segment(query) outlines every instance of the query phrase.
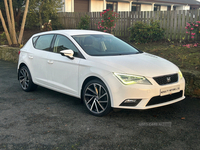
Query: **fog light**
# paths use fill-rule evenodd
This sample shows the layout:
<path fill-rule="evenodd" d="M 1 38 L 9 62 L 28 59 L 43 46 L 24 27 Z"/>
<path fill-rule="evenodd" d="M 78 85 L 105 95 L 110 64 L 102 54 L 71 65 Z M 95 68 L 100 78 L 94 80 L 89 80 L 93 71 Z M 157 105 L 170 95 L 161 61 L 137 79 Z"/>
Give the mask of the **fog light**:
<path fill-rule="evenodd" d="M 121 106 L 135 106 L 142 100 L 140 99 L 127 99 L 123 101 L 120 105 Z"/>

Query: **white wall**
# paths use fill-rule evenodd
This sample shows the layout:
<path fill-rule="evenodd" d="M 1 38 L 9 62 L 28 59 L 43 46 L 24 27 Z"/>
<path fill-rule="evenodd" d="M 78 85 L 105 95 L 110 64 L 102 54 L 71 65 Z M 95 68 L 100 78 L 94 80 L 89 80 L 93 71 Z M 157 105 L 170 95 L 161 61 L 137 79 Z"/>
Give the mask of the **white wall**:
<path fill-rule="evenodd" d="M 71 3 L 72 0 L 63 0 L 64 4 L 64 10 L 62 11 L 67 12 L 72 12 Z"/>
<path fill-rule="evenodd" d="M 152 5 L 141 4 L 141 11 L 152 11 Z"/>
<path fill-rule="evenodd" d="M 183 6 L 183 10 L 190 10 L 190 6 Z"/>
<path fill-rule="evenodd" d="M 103 11 L 103 0 L 91 0 L 91 12 L 99 12 Z M 129 11 L 130 3 L 126 2 L 118 2 L 118 11 Z"/>
<path fill-rule="evenodd" d="M 186 6 L 184 5 L 185 6 L 180 6 L 176 7 L 176 10 L 190 10 L 190 6 Z"/>
<path fill-rule="evenodd" d="M 103 11 L 103 0 L 90 0 L 90 11 L 93 12 L 99 12 Z M 118 2 L 118 11 L 129 11 L 130 5 L 130 3 L 126 2 Z M 65 4 L 63 8 L 63 11 L 68 12 L 73 12 L 72 9 L 72 0 L 62 0 Z M 141 11 L 152 11 L 152 5 L 145 4 L 141 4 Z M 185 6 L 180 6 L 176 7 L 176 10 L 190 10 L 190 6 L 183 5 Z M 167 6 L 161 6 L 161 11 L 167 11 Z"/>
<path fill-rule="evenodd" d="M 183 10 L 183 6 L 179 6 L 175 8 L 177 9 L 175 10 Z"/>
<path fill-rule="evenodd" d="M 161 11 L 167 11 L 167 6 L 161 6 Z"/>
<path fill-rule="evenodd" d="M 91 0 L 91 12 L 99 12 L 103 11 L 103 0 Z"/>
<path fill-rule="evenodd" d="M 130 3 L 124 2 L 118 2 L 118 11 L 129 11 Z"/>

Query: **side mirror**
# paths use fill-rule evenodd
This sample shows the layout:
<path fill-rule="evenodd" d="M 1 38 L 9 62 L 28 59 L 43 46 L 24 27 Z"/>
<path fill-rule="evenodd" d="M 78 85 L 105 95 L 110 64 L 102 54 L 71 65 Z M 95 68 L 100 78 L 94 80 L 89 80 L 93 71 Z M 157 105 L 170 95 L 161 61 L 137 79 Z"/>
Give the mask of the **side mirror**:
<path fill-rule="evenodd" d="M 68 50 L 64 50 L 60 51 L 60 53 L 62 56 L 66 56 L 70 58 L 70 59 L 74 59 L 74 55 L 73 57 L 74 53 L 73 50 L 69 49 Z"/>

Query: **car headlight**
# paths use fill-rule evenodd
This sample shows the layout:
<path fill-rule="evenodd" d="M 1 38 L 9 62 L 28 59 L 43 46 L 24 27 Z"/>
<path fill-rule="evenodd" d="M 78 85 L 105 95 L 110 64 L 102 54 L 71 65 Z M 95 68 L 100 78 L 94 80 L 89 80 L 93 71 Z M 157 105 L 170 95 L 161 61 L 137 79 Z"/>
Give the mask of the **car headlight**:
<path fill-rule="evenodd" d="M 181 80 L 183 77 L 182 73 L 179 69 L 179 71 L 178 73 Z"/>
<path fill-rule="evenodd" d="M 140 84 L 151 85 L 150 81 L 148 81 L 145 77 L 141 76 L 134 75 L 124 74 L 118 73 L 114 73 L 114 74 L 122 83 L 126 85 L 135 84 Z"/>

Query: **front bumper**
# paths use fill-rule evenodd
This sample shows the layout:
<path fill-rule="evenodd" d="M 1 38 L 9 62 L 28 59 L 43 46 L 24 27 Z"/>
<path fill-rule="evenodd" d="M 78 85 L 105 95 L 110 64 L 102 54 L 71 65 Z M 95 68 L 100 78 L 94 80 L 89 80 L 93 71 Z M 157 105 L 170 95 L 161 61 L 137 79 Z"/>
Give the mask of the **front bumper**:
<path fill-rule="evenodd" d="M 178 80 L 178 82 L 162 86 L 158 84 L 157 83 L 153 78 L 146 78 L 153 84 L 151 85 L 143 85 L 139 84 L 127 85 L 122 84 L 117 78 L 115 81 L 115 77 L 114 75 L 114 79 L 112 75 L 108 81 L 109 88 L 111 100 L 111 106 L 114 108 L 135 109 L 147 109 L 168 105 L 182 100 L 186 97 L 184 96 L 185 88 L 185 82 L 184 78 Z M 139 103 L 135 106 L 126 106 L 120 105 L 127 99 L 139 100 Z M 161 94 L 161 90 L 166 89 L 172 89 L 175 87 L 179 87 L 179 90 L 177 90 L 171 93 L 163 95 Z"/>

